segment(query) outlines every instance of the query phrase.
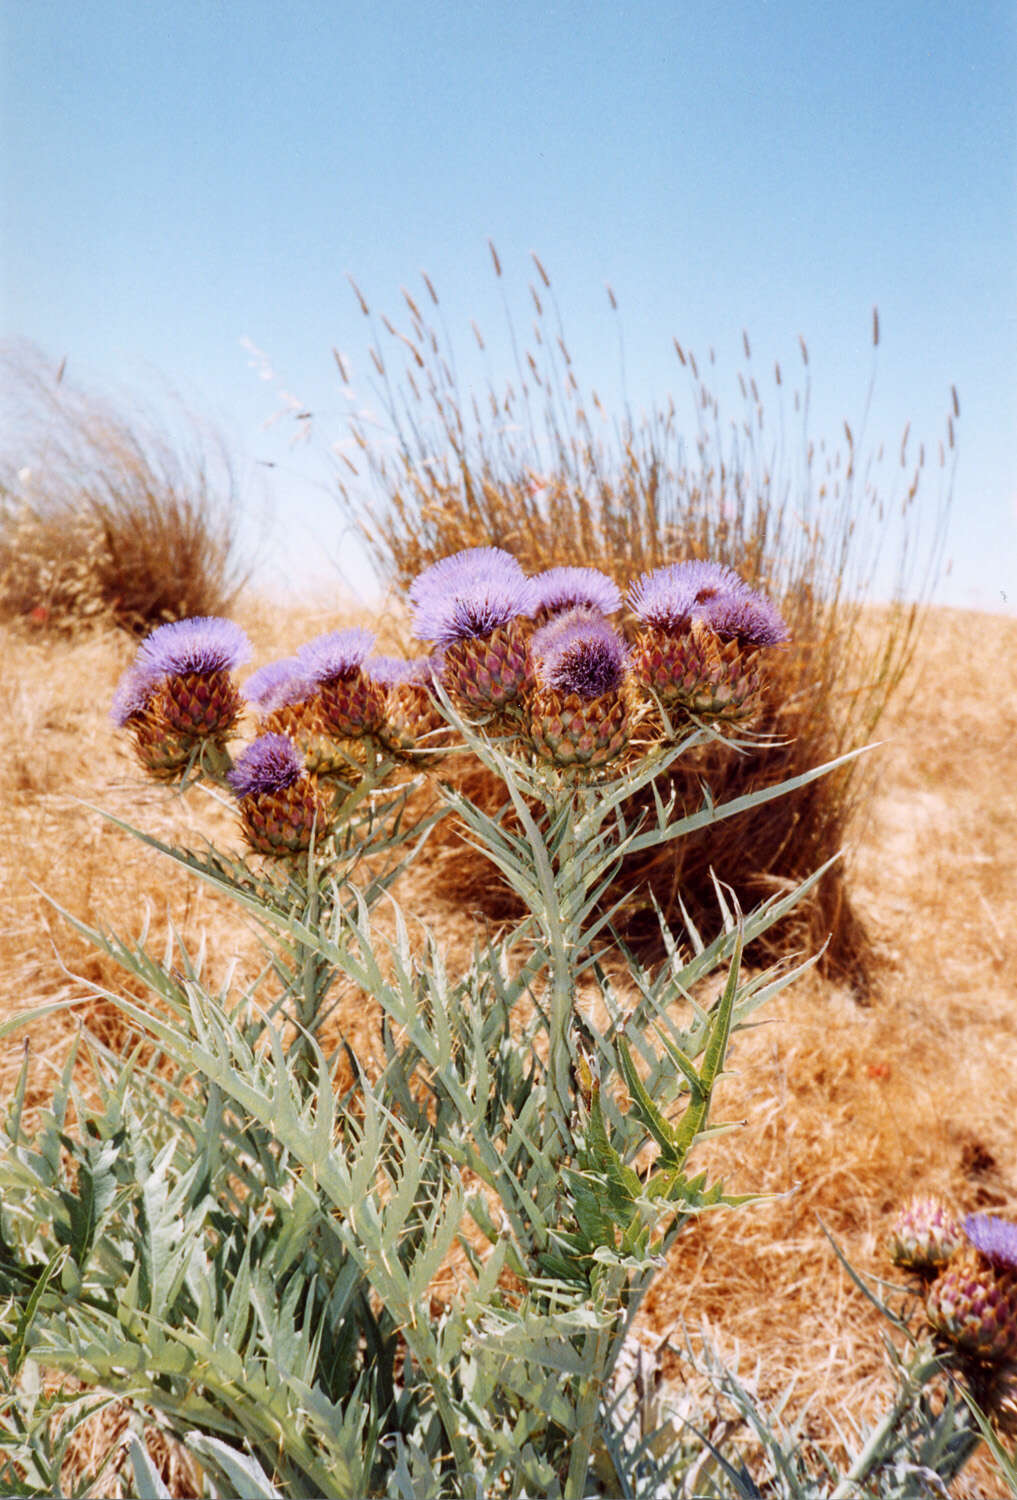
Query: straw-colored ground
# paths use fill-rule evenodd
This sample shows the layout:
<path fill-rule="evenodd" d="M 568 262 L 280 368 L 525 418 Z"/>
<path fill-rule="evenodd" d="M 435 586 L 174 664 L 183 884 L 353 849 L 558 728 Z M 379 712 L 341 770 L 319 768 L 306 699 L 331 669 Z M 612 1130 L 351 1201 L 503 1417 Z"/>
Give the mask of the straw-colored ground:
<path fill-rule="evenodd" d="M 926 621 L 913 674 L 882 729 L 875 793 L 851 849 L 852 888 L 875 939 L 879 960 L 875 998 L 867 1007 L 810 975 L 785 994 L 757 1029 L 737 1038 L 720 1113 L 748 1124 L 715 1144 L 708 1161 L 732 1186 L 783 1194 L 764 1206 L 708 1218 L 685 1233 L 649 1300 L 646 1322 L 657 1332 L 708 1324 L 713 1338 L 767 1398 L 797 1381 L 788 1412 L 807 1410 L 806 1431 L 836 1448 L 836 1423 L 873 1417 L 887 1388 L 880 1322 L 840 1269 L 819 1224 L 821 1219 L 859 1269 L 887 1271 L 879 1246 L 898 1203 L 916 1187 L 942 1190 L 961 1208 L 1017 1213 L 1014 1123 L 1017 1113 L 1017 747 L 1011 730 L 1017 693 L 1017 620 L 938 609 Z M 194 937 L 206 930 L 214 967 L 227 964 L 238 941 L 209 897 L 105 824 L 93 806 L 105 807 L 156 833 L 209 830 L 213 810 L 199 793 L 183 806 L 140 780 L 105 718 L 110 693 L 133 648 L 124 636 L 97 636 L 75 642 L 2 632 L 4 712 L 0 721 L 0 883 L 0 1018 L 44 1001 L 86 993 L 89 982 L 121 982 L 55 914 L 41 893 L 85 919 L 135 933 L 149 911 L 155 929 L 171 919 Z M 339 622 L 331 615 L 270 612 L 261 606 L 240 613 L 262 661 Z M 32 1028 L 39 1098 L 78 1023 L 68 1015 Z M 468 936 L 468 915 L 428 900 L 425 868 L 412 874 L 412 908 L 443 926 L 453 953 Z M 94 999 L 83 1010 L 88 1023 L 115 1041 L 122 1026 L 111 1007 Z M 959 1483 L 958 1496 L 1003 1492 L 980 1463 Z M 22 1059 L 22 1041 L 0 1045 L 0 1094 L 5 1093 Z"/>

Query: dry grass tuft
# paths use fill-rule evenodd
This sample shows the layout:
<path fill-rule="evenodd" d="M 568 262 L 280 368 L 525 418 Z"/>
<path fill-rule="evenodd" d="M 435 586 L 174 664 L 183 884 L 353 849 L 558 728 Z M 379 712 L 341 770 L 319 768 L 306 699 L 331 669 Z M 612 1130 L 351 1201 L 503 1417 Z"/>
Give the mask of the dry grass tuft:
<path fill-rule="evenodd" d="M 103 400 L 74 387 L 32 348 L 14 344 L 0 353 L 10 437 L 0 458 L 0 619 L 39 629 L 75 632 L 90 624 L 113 623 L 141 635 L 165 620 L 228 612 L 244 576 L 237 560 L 236 486 L 226 446 L 189 419 L 178 434 L 139 412 L 125 415 Z"/>
<path fill-rule="evenodd" d="M 778 742 L 745 758 L 731 751 L 672 776 L 682 804 L 698 806 L 703 771 L 717 802 L 795 775 L 868 741 L 897 691 L 915 645 L 920 612 L 913 602 L 882 611 L 878 631 L 865 624 L 865 601 L 879 559 L 884 578 L 894 558 L 896 598 L 920 599 L 932 576 L 950 492 L 949 470 L 930 513 L 922 518 L 915 503 L 926 455 L 909 458 L 906 434 L 889 494 L 876 487 L 881 454 L 864 460 L 848 422 L 843 449 L 829 454 L 810 440 L 808 350 L 801 341 L 802 388 L 789 397 L 779 366 L 775 371 L 778 421 L 771 438 L 745 338 L 744 412 L 728 426 L 693 354 L 674 344 L 690 386 L 694 431 L 684 434 L 674 401 L 644 417 L 609 422 L 597 392 L 582 390 L 561 330 L 548 273 L 534 256 L 537 277 L 529 289 L 536 313 L 531 347 L 517 353 L 518 380 L 479 399 L 459 388 L 452 349 L 406 292 L 406 330 L 381 319 L 404 370 L 391 372 L 380 344 L 371 352 L 387 398 L 392 444 L 353 423 L 358 455 L 339 482 L 342 501 L 370 544 L 384 574 L 403 587 L 427 564 L 461 548 L 493 544 L 512 551 L 529 571 L 579 562 L 599 567 L 624 586 L 644 571 L 684 557 L 719 559 L 778 600 L 793 633 L 792 649 L 769 656 L 771 674 L 759 731 Z M 626 865 L 613 896 L 635 891 L 624 936 L 638 944 L 658 931 L 643 894 L 648 883 L 667 916 L 680 927 L 679 888 L 695 920 L 709 923 L 715 910 L 711 868 L 724 875 L 746 910 L 774 888 L 797 882 L 842 848 L 849 819 L 865 788 L 865 768 L 858 765 L 686 842 L 680 864 L 665 850 Z M 839 864 L 822 880 L 792 940 L 816 949 L 829 939 L 824 969 L 864 994 L 869 984 L 870 946 Z M 439 868 L 448 893 L 499 917 L 512 901 L 450 827 Z M 498 789 L 474 776 L 469 793 L 489 803 Z M 372 480 L 370 502 L 351 487 L 354 475 Z"/>

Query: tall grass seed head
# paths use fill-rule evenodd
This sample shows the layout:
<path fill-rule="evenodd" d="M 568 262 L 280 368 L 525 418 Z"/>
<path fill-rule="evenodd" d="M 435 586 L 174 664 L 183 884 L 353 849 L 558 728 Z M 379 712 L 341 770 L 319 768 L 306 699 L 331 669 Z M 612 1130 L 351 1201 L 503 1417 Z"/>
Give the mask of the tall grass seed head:
<path fill-rule="evenodd" d="M 961 1226 L 945 1201 L 935 1195 L 914 1195 L 903 1207 L 890 1230 L 887 1247 L 891 1261 L 902 1269 L 921 1275 L 936 1274 L 965 1243 Z"/>
<path fill-rule="evenodd" d="M 353 627 L 342 631 L 326 633 L 298 648 L 297 661 L 312 686 L 311 701 L 317 710 L 324 732 L 338 739 L 360 739 L 378 734 L 384 723 L 385 692 L 382 686 L 367 675 L 363 667 L 375 643 L 374 633 L 358 627 Z"/>
<path fill-rule="evenodd" d="M 598 568 L 578 566 L 563 566 L 550 569 L 532 576 L 536 597 L 534 612 L 536 620 L 542 621 L 575 609 L 589 609 L 607 617 L 622 608 L 622 596 L 615 582 Z"/>
<path fill-rule="evenodd" d="M 316 821 L 321 827 L 327 819 L 327 809 L 312 780 L 305 773 L 302 761 L 290 739 L 281 734 L 269 733 L 255 739 L 238 758 L 227 779 L 237 796 L 244 833 L 250 846 L 258 852 L 270 855 L 284 855 L 302 852 L 308 848 Z"/>
<path fill-rule="evenodd" d="M 535 633 L 530 646 L 535 682 L 530 704 L 530 735 L 536 753 L 562 767 L 598 768 L 617 756 L 628 742 L 628 713 L 623 691 L 627 651 L 624 643 L 603 617 L 593 611 L 580 609 L 558 617 Z"/>

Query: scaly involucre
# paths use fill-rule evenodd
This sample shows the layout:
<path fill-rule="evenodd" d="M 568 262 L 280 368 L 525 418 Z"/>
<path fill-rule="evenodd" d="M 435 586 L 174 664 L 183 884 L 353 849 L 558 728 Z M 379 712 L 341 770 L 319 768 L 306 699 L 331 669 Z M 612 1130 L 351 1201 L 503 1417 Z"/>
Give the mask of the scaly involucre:
<path fill-rule="evenodd" d="M 579 608 L 594 610 L 606 616 L 619 611 L 622 605 L 621 592 L 610 577 L 596 568 L 579 566 L 551 568 L 535 575 L 531 579 L 536 591 L 536 610 L 552 615 Z"/>
<path fill-rule="evenodd" d="M 419 639 L 445 646 L 461 641 L 486 637 L 515 618 L 533 613 L 536 607 L 536 591 L 532 580 L 527 578 L 517 560 L 499 547 L 467 549 L 440 560 L 423 571 L 410 586 L 409 595 L 413 608 L 413 630 Z"/>
<path fill-rule="evenodd" d="M 295 784 L 303 773 L 302 763 L 290 739 L 280 734 L 265 734 L 254 740 L 238 758 L 232 770 L 227 773 L 227 779 L 238 797 L 243 798 L 248 796 L 279 791 Z"/>
<path fill-rule="evenodd" d="M 135 665 L 142 673 L 149 674 L 153 680 L 192 673 L 202 675 L 232 670 L 250 658 L 251 650 L 250 643 L 241 628 L 232 621 L 217 617 L 196 617 L 166 624 L 157 628 L 141 643 Z"/>
<path fill-rule="evenodd" d="M 587 702 L 619 689 L 623 680 L 627 653 L 624 643 L 610 625 L 592 610 L 576 610 L 558 617 L 535 633 L 531 642 L 531 655 L 540 685 L 563 694 L 575 693 Z"/>

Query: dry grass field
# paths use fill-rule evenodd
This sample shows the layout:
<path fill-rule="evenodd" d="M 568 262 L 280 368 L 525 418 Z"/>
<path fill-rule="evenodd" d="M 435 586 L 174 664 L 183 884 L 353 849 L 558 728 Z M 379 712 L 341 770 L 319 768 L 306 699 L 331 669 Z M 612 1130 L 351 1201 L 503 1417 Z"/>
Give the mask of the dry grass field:
<path fill-rule="evenodd" d="M 683 1234 L 646 1307 L 647 1334 L 707 1328 L 718 1346 L 768 1401 L 797 1381 L 786 1412 L 804 1415 L 805 1432 L 837 1449 L 836 1425 L 874 1417 L 888 1389 L 880 1320 L 840 1269 L 820 1226 L 823 1222 L 859 1269 L 887 1274 L 880 1244 L 900 1200 L 917 1187 L 942 1191 L 961 1209 L 1017 1214 L 1017 901 L 1017 745 L 1012 730 L 1017 693 L 1017 619 L 938 609 L 926 616 L 911 674 L 881 725 L 872 795 L 856 818 L 848 853 L 850 890 L 875 945 L 876 983 L 869 1003 L 812 974 L 783 994 L 758 1027 L 736 1038 L 719 1114 L 747 1125 L 715 1142 L 703 1159 L 735 1189 L 760 1189 L 780 1196 L 759 1207 L 706 1218 Z M 213 972 L 257 960 L 252 939 L 207 894 L 103 821 L 102 807 L 155 834 L 234 836 L 223 814 L 198 791 L 185 802 L 141 779 L 106 717 L 114 683 L 135 649 L 126 636 L 112 632 L 67 639 L 2 627 L 4 710 L 0 723 L 0 884 L 0 1019 L 56 999 L 80 998 L 82 1005 L 29 1028 L 39 1088 L 57 1067 L 80 1021 L 115 1045 L 127 1036 L 112 1006 L 90 995 L 90 985 L 121 985 L 120 974 L 73 933 L 50 904 L 125 934 L 177 925 L 192 944 L 205 934 Z M 327 611 L 274 611 L 250 601 L 235 614 L 251 635 L 259 661 L 283 654 L 311 634 L 349 621 Z M 430 889 L 424 862 L 405 875 L 401 893 L 416 911 L 442 930 L 450 952 L 465 951 L 472 930 L 469 910 Z M 958 1496 L 1002 1493 L 979 1460 L 955 1488 Z M 24 1041 L 0 1045 L 0 1093 L 7 1093 L 21 1061 Z M 674 1357 L 662 1352 L 665 1373 L 678 1374 Z"/>

